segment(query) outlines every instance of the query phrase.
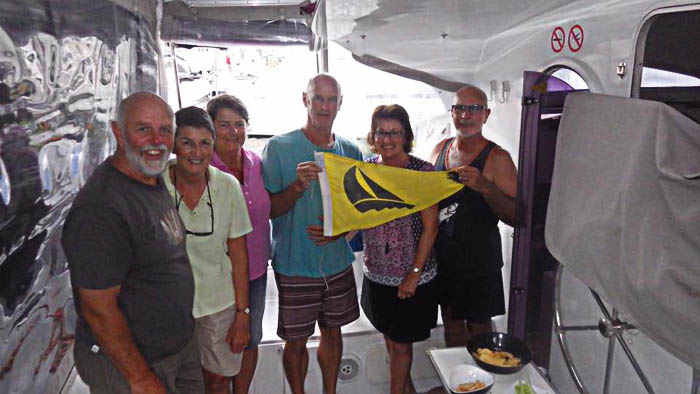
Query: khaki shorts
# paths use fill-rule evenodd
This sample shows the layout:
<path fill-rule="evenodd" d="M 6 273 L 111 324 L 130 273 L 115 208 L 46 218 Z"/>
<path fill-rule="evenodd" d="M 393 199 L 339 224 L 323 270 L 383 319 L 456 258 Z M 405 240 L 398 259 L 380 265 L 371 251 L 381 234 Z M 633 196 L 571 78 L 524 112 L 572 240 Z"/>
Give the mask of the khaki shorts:
<path fill-rule="evenodd" d="M 198 339 L 202 363 L 202 367 L 208 371 L 223 376 L 235 376 L 240 370 L 242 353 L 232 354 L 229 344 L 225 341 L 228 331 L 233 323 L 235 316 L 235 309 L 232 307 L 228 307 L 221 311 L 195 319 L 195 334 Z"/>
<path fill-rule="evenodd" d="M 191 394 L 203 394 L 205 389 L 201 368 L 200 356 L 196 338 L 193 337 L 180 351 L 155 362 L 150 363 L 149 366 L 158 377 L 168 393 Z M 74 358 L 76 368 L 82 380 L 89 388 L 91 394 L 130 394 L 131 390 L 129 384 L 112 362 L 102 351 L 95 352 L 91 351 L 91 346 L 76 340 L 74 347 Z"/>

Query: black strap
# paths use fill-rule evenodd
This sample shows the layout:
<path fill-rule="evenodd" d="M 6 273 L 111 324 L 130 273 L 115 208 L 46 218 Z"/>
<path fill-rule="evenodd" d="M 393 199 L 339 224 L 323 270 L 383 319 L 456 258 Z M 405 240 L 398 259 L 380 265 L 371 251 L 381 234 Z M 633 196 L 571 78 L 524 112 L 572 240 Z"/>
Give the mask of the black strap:
<path fill-rule="evenodd" d="M 477 168 L 482 171 L 489 154 L 497 146 L 493 141 L 489 141 L 479 154 L 469 165 L 469 166 Z M 450 146 L 453 141 L 455 137 L 453 137 L 446 140 L 442 147 L 439 155 L 434 165 L 436 170 L 448 170 L 445 164 L 445 158 Z"/>
<path fill-rule="evenodd" d="M 490 141 L 489 142 L 480 153 L 470 164 L 470 166 L 479 169 L 479 171 L 483 171 L 483 168 L 490 152 L 497 146 L 494 142 Z"/>

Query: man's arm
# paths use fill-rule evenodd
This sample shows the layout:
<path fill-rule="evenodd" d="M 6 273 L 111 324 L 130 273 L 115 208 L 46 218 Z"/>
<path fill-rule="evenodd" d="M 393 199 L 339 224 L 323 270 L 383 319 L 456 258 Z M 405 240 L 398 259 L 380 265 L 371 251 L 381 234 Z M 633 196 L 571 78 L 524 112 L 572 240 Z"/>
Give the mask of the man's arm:
<path fill-rule="evenodd" d="M 118 296 L 120 292 L 120 285 L 109 289 L 92 290 L 80 288 L 78 292 L 80 313 L 87 323 L 95 336 L 100 348 L 122 374 L 129 384 L 133 394 L 148 393 L 166 393 L 161 381 L 150 368 L 134 342 L 132 335 L 125 318 L 117 303 Z"/>
<path fill-rule="evenodd" d="M 320 246 L 324 246 L 333 242 L 343 237 L 346 237 L 348 233 L 347 232 L 339 234 L 332 236 L 324 236 L 323 231 L 323 226 L 319 225 L 309 225 L 306 230 L 309 238 L 313 241 L 315 245 Z"/>
<path fill-rule="evenodd" d="M 517 225 L 516 205 L 517 183 L 517 171 L 513 162 L 510 156 L 505 150 L 498 149 L 493 152 L 494 179 L 492 183 L 482 193 L 482 194 L 496 216 L 505 223 L 513 227 Z"/>
<path fill-rule="evenodd" d="M 481 194 L 498 219 L 509 225 L 513 226 L 517 225 L 516 208 L 517 178 L 517 172 L 513 162 L 508 153 L 501 149 L 496 149 L 492 151 L 484 168 L 484 172 L 488 174 L 493 174 L 491 181 L 475 167 L 465 166 L 456 168 L 455 170 L 459 176 L 460 182 Z"/>
<path fill-rule="evenodd" d="M 439 163 L 436 163 L 440 153 L 448 139 L 443 139 L 443 140 L 438 143 L 438 144 L 434 146 L 430 154 L 428 162 L 432 163 L 435 167 Z"/>
<path fill-rule="evenodd" d="M 250 315 L 239 311 L 249 307 L 249 269 L 245 235 L 239 237 L 227 239 L 228 253 L 232 268 L 232 279 L 235 292 L 235 303 L 237 311 L 235 315 L 234 321 L 227 335 L 227 341 L 233 353 L 241 353 L 250 341 Z"/>
<path fill-rule="evenodd" d="M 286 189 L 278 193 L 270 193 L 271 206 L 270 219 L 275 218 L 284 214 L 293 208 L 296 202 L 313 181 L 318 179 L 318 174 L 323 170 L 314 162 L 302 162 L 297 165 L 296 171 L 297 175 L 296 180 L 289 185 Z"/>

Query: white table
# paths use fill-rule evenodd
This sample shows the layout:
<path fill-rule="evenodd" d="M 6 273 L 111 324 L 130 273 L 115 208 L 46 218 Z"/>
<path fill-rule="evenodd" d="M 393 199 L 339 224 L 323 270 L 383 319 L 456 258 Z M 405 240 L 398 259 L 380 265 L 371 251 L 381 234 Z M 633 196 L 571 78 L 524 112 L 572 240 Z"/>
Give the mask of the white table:
<path fill-rule="evenodd" d="M 504 375 L 491 372 L 495 379 L 495 383 L 488 394 L 513 394 L 515 385 L 519 380 L 526 381 L 528 376 L 533 387 L 540 394 L 557 394 L 556 390 L 552 387 L 535 365 L 531 362 L 516 373 Z M 468 353 L 467 349 L 463 347 L 455 347 L 451 348 L 433 349 L 428 350 L 428 355 L 441 380 L 446 393 L 450 393 L 448 381 L 450 372 L 455 366 L 462 364 L 476 365 L 473 359 Z"/>

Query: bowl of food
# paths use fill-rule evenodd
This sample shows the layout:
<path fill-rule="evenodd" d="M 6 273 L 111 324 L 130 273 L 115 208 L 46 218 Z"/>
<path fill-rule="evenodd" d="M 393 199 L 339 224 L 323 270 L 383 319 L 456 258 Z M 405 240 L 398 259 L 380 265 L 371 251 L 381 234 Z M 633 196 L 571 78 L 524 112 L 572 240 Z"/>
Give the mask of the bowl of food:
<path fill-rule="evenodd" d="M 495 379 L 491 374 L 475 366 L 467 364 L 459 364 L 450 371 L 448 384 L 450 389 L 454 393 L 480 394 L 485 393 L 493 386 Z"/>
<path fill-rule="evenodd" d="M 474 359 L 478 366 L 488 371 L 500 374 L 509 374 L 517 372 L 530 362 L 532 358 L 532 353 L 526 344 L 519 339 L 510 334 L 495 332 L 490 332 L 470 337 L 467 343 L 467 350 Z"/>

